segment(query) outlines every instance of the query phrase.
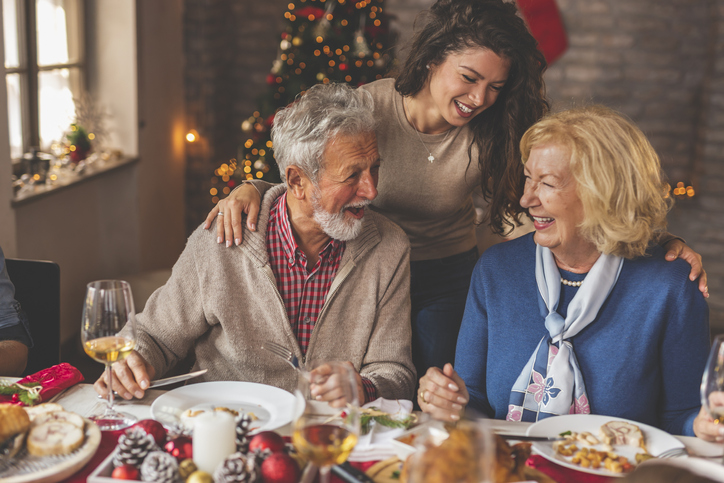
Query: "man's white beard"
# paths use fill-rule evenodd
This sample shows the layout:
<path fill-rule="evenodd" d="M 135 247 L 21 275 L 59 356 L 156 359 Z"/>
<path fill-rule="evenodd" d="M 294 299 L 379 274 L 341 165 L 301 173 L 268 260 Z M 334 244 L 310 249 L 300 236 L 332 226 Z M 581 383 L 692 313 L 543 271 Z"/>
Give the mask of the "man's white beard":
<path fill-rule="evenodd" d="M 370 204 L 370 200 L 366 200 L 361 202 L 345 205 L 339 213 L 329 213 L 321 207 L 319 192 L 315 192 L 311 199 L 313 210 L 313 218 L 320 226 L 324 233 L 334 239 L 341 241 L 348 241 L 354 239 L 360 234 L 364 217 L 360 219 L 346 217 L 344 212 L 346 208 L 359 208 L 364 207 Z"/>

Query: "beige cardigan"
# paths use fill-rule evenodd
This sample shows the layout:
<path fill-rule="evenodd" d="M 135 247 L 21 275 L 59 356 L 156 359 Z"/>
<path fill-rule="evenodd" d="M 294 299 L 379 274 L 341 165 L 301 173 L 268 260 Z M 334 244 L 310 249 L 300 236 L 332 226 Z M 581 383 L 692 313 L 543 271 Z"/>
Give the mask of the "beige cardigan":
<path fill-rule="evenodd" d="M 238 247 L 228 248 L 216 242 L 215 227 L 205 231 L 201 226 L 192 234 L 167 283 L 151 296 L 143 312 L 137 316 L 138 351 L 156 368 L 156 377 L 162 376 L 192 351 L 195 357 L 195 369 L 209 369 L 203 380 L 234 380 L 264 383 L 292 391 L 296 386 L 296 374 L 288 364 L 260 348 L 262 341 L 271 340 L 292 349 L 301 361 L 302 355 L 290 324 L 269 263 L 265 244 L 268 216 L 272 202 L 286 190 L 281 184 L 268 191 L 263 200 L 257 232 L 244 231 L 244 243 Z M 409 289 L 409 242 L 403 231 L 384 217 L 367 210 L 361 235 L 348 242 L 339 268 L 311 336 L 306 358 L 350 361 L 360 373 L 375 385 L 380 397 L 412 399 L 415 383 L 415 372 L 411 358 L 410 300 Z"/>

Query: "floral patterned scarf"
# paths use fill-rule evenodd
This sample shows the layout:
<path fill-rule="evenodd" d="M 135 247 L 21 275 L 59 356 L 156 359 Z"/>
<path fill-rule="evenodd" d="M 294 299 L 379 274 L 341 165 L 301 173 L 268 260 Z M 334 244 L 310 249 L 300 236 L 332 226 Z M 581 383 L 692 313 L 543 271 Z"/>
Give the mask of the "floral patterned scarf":
<path fill-rule="evenodd" d="M 622 257 L 602 254 L 593 266 L 568 306 L 566 319 L 556 312 L 560 298 L 561 277 L 550 249 L 536 245 L 536 280 L 542 300 L 541 315 L 545 317 L 545 324 L 548 334 L 542 338 L 511 390 L 507 420 L 532 422 L 552 416 L 576 413 L 590 414 L 590 409 L 585 386 L 570 339 L 595 320 L 600 309 L 616 283 L 623 264 Z"/>

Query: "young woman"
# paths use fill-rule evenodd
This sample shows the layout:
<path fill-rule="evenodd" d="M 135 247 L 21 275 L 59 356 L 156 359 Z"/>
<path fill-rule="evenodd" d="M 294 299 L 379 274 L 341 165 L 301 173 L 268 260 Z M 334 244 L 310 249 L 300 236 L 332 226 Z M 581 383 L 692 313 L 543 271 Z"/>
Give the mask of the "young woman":
<path fill-rule="evenodd" d="M 426 24 L 414 36 L 409 56 L 396 79 L 384 79 L 362 86 L 374 97 L 378 146 L 382 162 L 379 174 L 378 196 L 371 206 L 398 224 L 409 235 L 411 246 L 411 277 L 413 357 L 419 376 L 430 366 L 439 367 L 453 359 L 473 267 L 478 257 L 475 230 L 474 190 L 480 186 L 489 204 L 488 215 L 492 231 L 502 234 L 512 227 L 521 211 L 519 203 L 524 184 L 518 144 L 522 134 L 548 111 L 542 76 L 547 64 L 513 3 L 500 0 L 440 0 L 428 11 Z M 246 184 L 218 204 L 205 220 L 208 229 L 216 215 L 224 217 L 216 226 L 219 241 L 231 246 L 242 242 L 241 212 L 247 214 L 247 228 L 254 230 L 260 201 L 258 191 Z M 702 292 L 706 284 L 699 257 L 678 239 L 669 244 L 670 260 L 682 256 L 692 263 L 692 277 L 702 276 Z M 255 187 L 263 189 L 265 183 L 255 182 Z"/>

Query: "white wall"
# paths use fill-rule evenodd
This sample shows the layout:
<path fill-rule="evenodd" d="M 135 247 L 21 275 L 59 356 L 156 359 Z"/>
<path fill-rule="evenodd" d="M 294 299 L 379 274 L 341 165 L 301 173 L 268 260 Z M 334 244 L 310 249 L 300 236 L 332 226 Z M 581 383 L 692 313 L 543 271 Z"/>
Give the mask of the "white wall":
<path fill-rule="evenodd" d="M 111 112 L 111 125 L 114 131 L 113 145 L 129 154 L 138 154 L 139 162 L 23 205 L 13 210 L 9 206 L 11 196 L 8 162 L 0 170 L 0 221 L 3 227 L 0 242 L 9 246 L 8 252 L 21 258 L 49 259 L 59 263 L 61 268 L 61 340 L 66 350 L 77 343 L 85 284 L 95 279 L 120 277 L 143 270 L 171 267 L 185 244 L 183 191 L 184 151 L 184 100 L 183 91 L 182 0 L 159 0 L 149 1 L 88 0 L 89 43 L 88 47 L 89 65 L 88 88 Z M 0 114 L 0 152 L 9 154 L 6 116 Z M 0 88 L 0 113 L 4 113 L 5 92 Z"/>

